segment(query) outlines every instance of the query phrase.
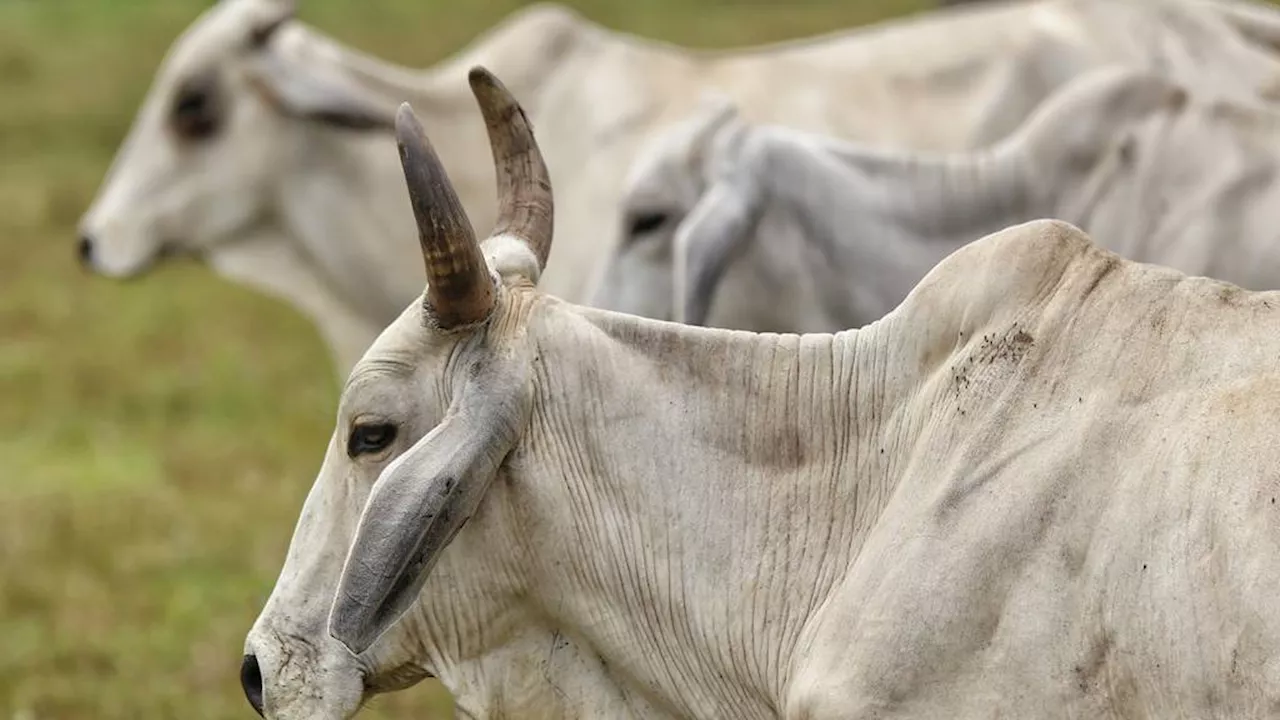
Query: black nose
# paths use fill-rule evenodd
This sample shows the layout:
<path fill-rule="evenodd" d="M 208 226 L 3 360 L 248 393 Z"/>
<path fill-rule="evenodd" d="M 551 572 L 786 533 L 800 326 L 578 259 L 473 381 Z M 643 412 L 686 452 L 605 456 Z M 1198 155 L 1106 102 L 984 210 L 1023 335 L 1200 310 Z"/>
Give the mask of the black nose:
<path fill-rule="evenodd" d="M 262 678 L 258 662 L 255 655 L 244 655 L 240 672 L 241 684 L 248 701 L 258 714 L 264 717 L 263 705 Z"/>
<path fill-rule="evenodd" d="M 77 245 L 77 251 L 80 263 L 85 266 L 89 266 L 92 262 L 93 248 L 93 240 L 88 234 L 82 234 L 79 238 Z"/>

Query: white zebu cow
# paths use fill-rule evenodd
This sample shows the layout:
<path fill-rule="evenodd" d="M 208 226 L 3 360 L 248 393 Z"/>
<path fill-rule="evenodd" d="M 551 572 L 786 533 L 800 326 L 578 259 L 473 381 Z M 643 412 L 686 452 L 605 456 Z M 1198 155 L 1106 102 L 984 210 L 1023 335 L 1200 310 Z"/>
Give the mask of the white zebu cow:
<path fill-rule="evenodd" d="M 1280 289 L 1280 115 L 1275 108 L 1207 97 L 1168 77 L 1124 68 L 1106 68 L 1081 76 L 1043 104 L 1019 131 L 989 148 L 975 152 L 935 155 L 881 150 L 783 128 L 748 125 L 727 105 L 705 111 L 672 131 L 676 140 L 698 138 L 694 143 L 670 143 L 665 155 L 648 158 L 636 186 L 658 191 L 634 196 L 630 214 L 661 213 L 664 206 L 684 207 L 688 201 L 670 190 L 700 188 L 700 197 L 676 232 L 639 235 L 618 250 L 607 297 L 596 298 L 602 307 L 697 324 L 759 331 L 828 332 L 867 324 L 894 308 L 935 264 L 967 242 L 1011 225 L 1046 216 L 1070 222 L 1129 259 L 1166 265 L 1190 274 L 1210 276 L 1253 289 Z"/>
<path fill-rule="evenodd" d="M 941 13 L 795 43 L 725 52 L 696 52 L 607 30 L 555 5 L 540 5 L 516 14 L 454 58 L 425 72 L 393 66 L 346 48 L 296 21 L 283 0 L 221 0 L 188 29 L 172 46 L 95 202 L 83 219 L 81 253 L 87 265 L 109 276 L 143 273 L 166 249 L 198 253 L 221 274 L 287 299 L 320 326 L 342 374 L 418 289 L 413 259 L 392 239 L 410 231 L 387 128 L 397 103 L 407 99 L 421 109 L 472 218 L 486 228 L 493 216 L 485 142 L 463 83 L 466 67 L 482 63 L 505 76 L 538 125 L 561 200 L 556 258 L 543 289 L 572 301 L 589 298 L 617 234 L 612 225 L 627 169 L 641 140 L 653 129 L 688 115 L 707 88 L 718 88 L 755 120 L 892 145 L 926 149 L 971 147 L 1005 135 L 1052 89 L 1087 68 L 1110 63 L 1134 64 L 1195 76 L 1246 94 L 1270 88 L 1279 74 L 1274 57 L 1247 45 L 1211 11 L 1142 0 L 1057 0 Z"/>
<path fill-rule="evenodd" d="M 897 309 L 869 328 L 832 335 L 758 335 L 667 323 L 568 304 L 535 288 L 551 242 L 551 195 L 528 123 L 492 77 L 478 70 L 471 80 L 493 136 L 504 211 L 493 236 L 478 245 L 440 164 L 407 107 L 396 124 L 428 275 L 427 290 L 380 337 L 351 373 L 322 469 L 304 506 L 278 583 L 247 640 L 242 679 L 251 702 L 273 720 L 349 718 L 366 698 L 435 673 L 455 694 L 460 716 L 472 718 L 847 718 L 1255 717 L 1280 708 L 1280 447 L 1275 408 L 1280 402 L 1280 293 L 1259 293 L 1118 258 L 1063 222 L 1038 221 L 973 242 L 938 265 Z"/>

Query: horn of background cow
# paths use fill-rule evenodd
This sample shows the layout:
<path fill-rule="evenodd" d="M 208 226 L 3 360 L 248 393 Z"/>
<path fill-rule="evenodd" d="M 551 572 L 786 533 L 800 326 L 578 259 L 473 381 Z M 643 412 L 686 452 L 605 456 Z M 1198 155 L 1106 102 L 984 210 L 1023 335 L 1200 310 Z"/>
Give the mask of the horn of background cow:
<path fill-rule="evenodd" d="M 396 114 L 397 143 L 411 204 L 417 224 L 428 280 L 426 303 L 431 319 L 443 330 L 483 321 L 494 306 L 494 287 L 487 265 L 465 212 L 437 155 L 408 103 L 403 103 Z"/>
<path fill-rule="evenodd" d="M 540 269 L 545 267 L 551 248 L 554 220 L 553 198 L 549 174 L 527 117 L 522 108 L 500 81 L 483 67 L 475 66 L 469 72 L 469 81 L 485 121 L 495 165 L 499 210 L 493 236 L 509 234 L 524 240 L 535 253 Z"/>

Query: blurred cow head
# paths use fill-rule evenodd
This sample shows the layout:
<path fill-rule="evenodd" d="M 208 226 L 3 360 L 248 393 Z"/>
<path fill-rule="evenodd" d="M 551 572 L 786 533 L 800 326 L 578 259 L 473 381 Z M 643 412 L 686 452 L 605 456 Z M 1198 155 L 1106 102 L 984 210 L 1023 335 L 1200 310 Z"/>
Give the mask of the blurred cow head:
<path fill-rule="evenodd" d="M 388 103 L 380 103 L 323 59 L 327 48 L 293 20 L 295 6 L 291 0 L 223 0 L 200 16 L 175 42 L 166 56 L 98 195 L 81 222 L 78 249 L 82 262 L 95 271 L 113 277 L 128 277 L 144 271 L 161 254 L 168 251 L 202 252 L 248 229 L 269 215 L 274 186 L 303 159 L 306 134 L 296 131 L 298 122 L 316 128 L 389 129 L 394 121 Z"/>
<path fill-rule="evenodd" d="M 621 207 L 622 234 L 620 242 L 609 262 L 605 278 L 591 304 L 602 308 L 665 320 L 675 320 L 673 266 L 677 261 L 680 230 L 705 193 L 711 180 L 723 169 L 717 166 L 726 148 L 740 141 L 747 126 L 737 106 L 724 96 L 708 93 L 691 117 L 658 134 L 632 167 Z"/>

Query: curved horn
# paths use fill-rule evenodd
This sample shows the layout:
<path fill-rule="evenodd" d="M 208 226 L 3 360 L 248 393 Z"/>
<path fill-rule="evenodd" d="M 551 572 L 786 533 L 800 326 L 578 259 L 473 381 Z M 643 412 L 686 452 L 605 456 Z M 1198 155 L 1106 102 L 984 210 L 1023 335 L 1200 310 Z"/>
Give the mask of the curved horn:
<path fill-rule="evenodd" d="M 474 66 L 469 73 L 469 81 L 485 121 L 495 165 L 499 210 L 493 235 L 510 234 L 525 241 L 536 255 L 540 270 L 545 267 L 551 248 L 554 216 L 552 192 L 549 174 L 536 142 L 532 128 L 522 108 L 497 78 L 481 66 Z"/>
<path fill-rule="evenodd" d="M 469 221 L 440 161 L 408 103 L 403 103 L 396 113 L 397 143 L 410 200 L 417 223 L 428 281 L 426 296 L 427 310 L 438 326 L 447 329 L 479 322 L 488 316 L 494 305 L 493 282 Z"/>

